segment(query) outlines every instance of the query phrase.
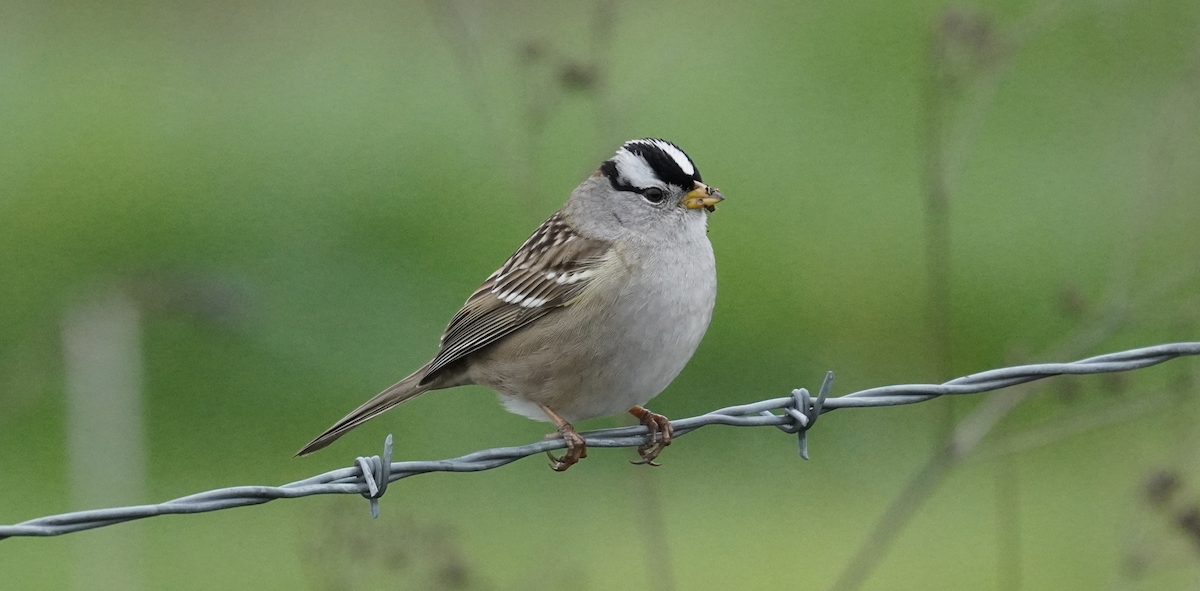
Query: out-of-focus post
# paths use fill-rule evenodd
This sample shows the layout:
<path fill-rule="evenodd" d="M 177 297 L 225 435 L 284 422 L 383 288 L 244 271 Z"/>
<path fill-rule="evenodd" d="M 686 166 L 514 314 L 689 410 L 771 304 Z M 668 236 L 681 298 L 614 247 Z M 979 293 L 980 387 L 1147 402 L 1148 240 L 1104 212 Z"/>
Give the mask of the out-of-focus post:
<path fill-rule="evenodd" d="M 80 300 L 65 313 L 61 327 L 65 374 L 68 481 L 73 509 L 89 509 L 143 503 L 145 499 L 145 452 L 142 423 L 142 359 L 140 341 L 140 312 L 137 304 L 124 290 L 112 289 L 91 294 Z M 105 528 L 81 534 L 74 540 L 73 589 L 99 591 L 110 590 L 137 591 L 145 588 L 141 567 L 141 528 L 135 523 L 116 528 Z"/>

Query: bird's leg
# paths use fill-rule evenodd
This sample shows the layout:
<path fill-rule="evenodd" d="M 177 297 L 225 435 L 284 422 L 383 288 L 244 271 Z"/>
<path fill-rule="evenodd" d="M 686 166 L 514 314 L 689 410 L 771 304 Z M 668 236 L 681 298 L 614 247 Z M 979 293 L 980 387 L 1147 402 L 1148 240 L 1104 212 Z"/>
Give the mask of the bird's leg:
<path fill-rule="evenodd" d="M 673 435 L 673 430 L 667 417 L 650 411 L 640 406 L 633 406 L 628 412 L 639 420 L 641 424 L 647 426 L 650 431 L 646 444 L 638 447 L 638 451 L 643 459 L 631 462 L 635 464 L 648 464 L 654 466 L 660 466 L 654 460 L 665 447 L 671 443 Z"/>
<path fill-rule="evenodd" d="M 547 439 L 561 436 L 566 443 L 567 447 L 566 453 L 561 457 L 554 456 L 550 451 L 545 452 L 552 461 L 551 468 L 556 471 L 565 471 L 581 459 L 587 457 L 585 440 L 574 428 L 569 422 L 545 405 L 539 405 L 541 409 L 556 425 L 556 433 L 546 435 Z"/>

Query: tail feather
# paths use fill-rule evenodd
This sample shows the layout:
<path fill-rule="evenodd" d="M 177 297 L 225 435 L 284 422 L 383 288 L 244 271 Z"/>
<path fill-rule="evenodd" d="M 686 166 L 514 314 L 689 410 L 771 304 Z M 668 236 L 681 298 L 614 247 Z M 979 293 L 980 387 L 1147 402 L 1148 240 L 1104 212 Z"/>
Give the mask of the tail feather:
<path fill-rule="evenodd" d="M 431 389 L 431 384 L 422 385 L 419 383 L 427 368 L 423 367 L 417 371 L 381 392 L 341 419 L 296 453 L 296 457 L 304 456 L 326 447 L 346 433 L 374 417 Z"/>

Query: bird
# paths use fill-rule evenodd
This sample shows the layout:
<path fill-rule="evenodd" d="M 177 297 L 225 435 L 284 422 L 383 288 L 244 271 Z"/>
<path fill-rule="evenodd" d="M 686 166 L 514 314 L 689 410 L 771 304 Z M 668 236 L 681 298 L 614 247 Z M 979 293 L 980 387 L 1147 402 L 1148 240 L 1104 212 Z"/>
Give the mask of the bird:
<path fill-rule="evenodd" d="M 564 471 L 586 456 L 586 440 L 572 427 L 574 422 L 628 412 L 649 429 L 646 443 L 638 448 L 639 464 L 659 465 L 655 460 L 674 435 L 668 418 L 644 407 L 677 377 L 698 347 L 711 321 L 717 292 L 715 259 L 707 228 L 708 217 L 725 197 L 718 189 L 705 185 L 693 160 L 675 144 L 657 137 L 629 140 L 572 191 L 564 205 L 537 228 L 521 246 L 473 292 L 442 333 L 438 352 L 429 362 L 350 412 L 297 452 L 300 457 L 323 448 L 366 421 L 425 392 L 470 384 L 480 385 L 495 391 L 509 412 L 556 425 L 547 439 L 562 437 L 567 449 L 560 457 L 548 451 L 552 470 Z"/>

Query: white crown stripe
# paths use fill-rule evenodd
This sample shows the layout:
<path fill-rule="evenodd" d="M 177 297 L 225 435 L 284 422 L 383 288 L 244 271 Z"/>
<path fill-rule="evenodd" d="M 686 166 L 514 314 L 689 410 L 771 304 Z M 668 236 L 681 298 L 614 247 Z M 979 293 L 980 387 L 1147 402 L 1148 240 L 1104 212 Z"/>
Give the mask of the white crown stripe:
<path fill-rule="evenodd" d="M 613 159 L 620 177 L 624 179 L 628 184 L 641 189 L 653 187 L 662 187 L 662 183 L 644 158 L 623 149 L 617 152 Z"/>
<path fill-rule="evenodd" d="M 664 187 L 662 181 L 643 156 L 639 156 L 630 150 L 631 146 L 640 145 L 660 152 L 668 156 L 685 176 L 691 177 L 696 174 L 695 168 L 685 153 L 677 147 L 664 140 L 653 138 L 641 139 L 626 141 L 611 160 L 616 166 L 618 177 L 627 184 L 640 189 L 644 189 L 652 187 Z"/>
<path fill-rule="evenodd" d="M 647 142 L 656 146 L 669 155 L 686 175 L 691 176 L 695 174 L 695 169 L 688 157 L 677 147 L 665 141 L 655 139 Z"/>

